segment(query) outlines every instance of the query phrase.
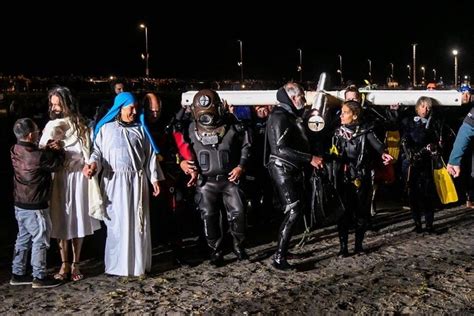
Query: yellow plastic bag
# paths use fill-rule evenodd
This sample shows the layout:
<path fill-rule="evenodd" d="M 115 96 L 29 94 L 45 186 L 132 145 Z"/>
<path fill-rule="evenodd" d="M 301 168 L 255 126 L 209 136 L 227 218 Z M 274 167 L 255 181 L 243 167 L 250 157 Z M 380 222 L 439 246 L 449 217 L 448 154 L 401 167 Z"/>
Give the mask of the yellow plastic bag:
<path fill-rule="evenodd" d="M 443 167 L 439 169 L 433 169 L 433 176 L 436 189 L 438 195 L 442 204 L 447 204 L 459 201 L 458 200 L 458 197 L 454 183 L 451 177 L 448 172 L 446 167 L 443 162 Z"/>
<path fill-rule="evenodd" d="M 386 137 L 385 142 L 387 146 L 388 153 L 394 158 L 394 163 L 398 160 L 400 152 L 400 133 L 397 129 L 396 131 L 387 131 L 386 133 Z"/>

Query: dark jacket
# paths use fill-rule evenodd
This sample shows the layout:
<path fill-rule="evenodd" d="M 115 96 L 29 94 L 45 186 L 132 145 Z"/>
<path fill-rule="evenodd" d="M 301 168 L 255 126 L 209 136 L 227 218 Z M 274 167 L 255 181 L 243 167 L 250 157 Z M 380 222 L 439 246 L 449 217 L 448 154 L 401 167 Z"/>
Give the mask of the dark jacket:
<path fill-rule="evenodd" d="M 419 117 L 415 116 L 416 117 L 407 117 L 402 122 L 401 134 L 402 146 L 404 150 L 404 157 L 402 158 L 409 160 L 411 164 L 431 166 L 431 160 L 434 153 L 439 151 L 443 148 L 438 147 L 440 146 L 442 137 L 442 123 L 433 116 L 428 119 L 425 124 Z M 429 151 L 427 145 L 432 146 Z"/>
<path fill-rule="evenodd" d="M 55 151 L 47 149 L 39 149 L 36 144 L 20 141 L 12 147 L 10 151 L 14 174 L 13 183 L 14 181 L 14 205 L 21 208 L 34 210 L 47 208 L 49 205 L 51 181 L 51 172 L 55 171 L 62 163 L 64 159 L 64 151 Z"/>
<path fill-rule="evenodd" d="M 273 111 L 270 115 L 267 122 L 267 133 L 270 150 L 270 154 L 275 157 L 279 158 L 301 168 L 304 164 L 308 164 L 312 158 L 309 143 L 303 123 L 302 119 L 294 113 L 293 109 L 288 104 L 280 103 Z"/>
<path fill-rule="evenodd" d="M 377 160 L 384 152 L 385 146 L 377 137 L 371 128 L 367 126 L 359 124 L 354 124 L 352 125 L 342 126 L 336 129 L 333 139 L 333 143 L 337 149 L 338 153 L 336 160 L 338 164 L 337 171 L 345 173 L 346 179 L 351 181 L 355 179 L 365 179 L 370 177 L 373 159 L 376 151 Z"/>

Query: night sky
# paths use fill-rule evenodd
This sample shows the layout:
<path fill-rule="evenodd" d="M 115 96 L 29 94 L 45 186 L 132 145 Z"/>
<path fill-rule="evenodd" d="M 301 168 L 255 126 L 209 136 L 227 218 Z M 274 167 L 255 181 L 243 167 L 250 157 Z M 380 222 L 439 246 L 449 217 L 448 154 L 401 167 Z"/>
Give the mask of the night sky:
<path fill-rule="evenodd" d="M 433 78 L 432 68 L 447 82 L 452 81 L 454 71 L 452 49 L 459 49 L 459 75 L 474 73 L 474 4 L 470 1 L 358 1 L 358 10 L 365 10 L 364 15 L 356 14 L 355 8 L 340 1 L 331 1 L 332 5 L 318 1 L 313 3 L 317 10 L 310 10 L 294 1 L 287 6 L 277 6 L 272 3 L 258 6 L 268 6 L 268 10 L 257 10 L 254 2 L 241 2 L 223 1 L 211 10 L 209 5 L 186 5 L 181 1 L 157 1 L 151 6 L 150 2 L 132 1 L 128 7 L 112 2 L 101 4 L 111 9 L 100 10 L 94 2 L 67 2 L 75 10 L 66 10 L 66 4 L 54 5 L 41 1 L 26 11 L 23 4 L 13 6 L 9 12 L 3 10 L 0 22 L 0 73 L 48 76 L 59 74 L 140 76 L 145 73 L 145 62 L 139 57 L 145 50 L 145 34 L 138 24 L 146 23 L 148 28 L 151 75 L 158 78 L 229 79 L 240 79 L 238 39 L 243 41 L 244 77 L 262 79 L 298 79 L 297 66 L 299 62 L 298 48 L 302 48 L 304 80 L 314 80 L 322 70 L 335 76 L 339 63 L 338 54 L 342 56 L 344 79 L 360 80 L 367 77 L 369 58 L 372 62 L 372 71 L 375 81 L 383 81 L 390 73 L 390 63 L 394 63 L 395 77 L 402 82 L 407 80 L 407 65 L 412 63 L 412 43 L 417 43 L 417 67 L 425 66 L 427 79 Z M 323 23 L 329 18 L 332 23 Z"/>

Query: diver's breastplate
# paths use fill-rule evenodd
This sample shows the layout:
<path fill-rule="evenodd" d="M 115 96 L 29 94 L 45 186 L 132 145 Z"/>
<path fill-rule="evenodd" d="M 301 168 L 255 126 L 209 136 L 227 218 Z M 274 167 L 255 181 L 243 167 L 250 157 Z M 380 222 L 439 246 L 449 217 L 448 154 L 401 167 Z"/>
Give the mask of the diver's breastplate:
<path fill-rule="evenodd" d="M 235 132 L 232 128 L 226 130 L 225 125 L 216 129 L 215 132 L 201 131 L 197 129 L 190 135 L 193 143 L 193 147 L 198 161 L 199 166 L 203 174 L 209 176 L 227 174 L 232 168 L 231 146 L 234 140 Z M 237 155 L 241 153 L 233 153 Z"/>
<path fill-rule="evenodd" d="M 212 130 L 207 130 L 201 129 L 198 127 L 195 131 L 195 135 L 197 140 L 204 145 L 216 145 L 220 142 L 223 137 L 225 133 L 226 129 L 225 125 Z"/>

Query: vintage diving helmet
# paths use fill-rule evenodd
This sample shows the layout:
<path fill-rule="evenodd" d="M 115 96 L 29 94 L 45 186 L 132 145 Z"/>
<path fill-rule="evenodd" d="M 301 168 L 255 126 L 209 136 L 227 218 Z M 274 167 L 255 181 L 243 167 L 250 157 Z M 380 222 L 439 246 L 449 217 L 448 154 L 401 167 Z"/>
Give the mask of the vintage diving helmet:
<path fill-rule="evenodd" d="M 196 135 L 199 141 L 204 145 L 214 145 L 219 143 L 220 139 L 225 134 L 224 115 L 224 108 L 221 100 L 218 94 L 214 90 L 204 89 L 206 90 L 201 90 L 194 96 L 191 108 L 196 124 Z"/>

